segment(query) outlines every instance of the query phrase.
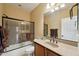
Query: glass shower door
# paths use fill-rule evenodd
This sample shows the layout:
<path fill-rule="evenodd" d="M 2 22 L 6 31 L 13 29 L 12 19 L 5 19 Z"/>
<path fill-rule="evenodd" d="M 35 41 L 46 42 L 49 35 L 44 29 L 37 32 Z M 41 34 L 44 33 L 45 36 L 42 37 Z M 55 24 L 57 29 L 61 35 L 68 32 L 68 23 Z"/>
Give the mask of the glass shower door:
<path fill-rule="evenodd" d="M 28 40 L 33 41 L 34 37 L 34 23 L 22 21 L 13 20 L 4 18 L 3 22 L 3 26 L 8 32 L 9 33 L 8 37 L 8 41 L 7 45 L 8 43 L 7 51 L 13 50 L 19 48 L 23 46 L 25 46 L 24 43 L 25 42 L 30 41 Z"/>

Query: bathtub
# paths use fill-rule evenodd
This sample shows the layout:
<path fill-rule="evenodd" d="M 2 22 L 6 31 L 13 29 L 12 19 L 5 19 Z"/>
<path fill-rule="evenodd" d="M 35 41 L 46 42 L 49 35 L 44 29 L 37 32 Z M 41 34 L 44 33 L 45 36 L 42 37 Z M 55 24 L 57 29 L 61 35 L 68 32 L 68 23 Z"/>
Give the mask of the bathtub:
<path fill-rule="evenodd" d="M 26 49 L 30 49 L 28 48 L 33 46 L 33 42 L 29 41 L 25 41 L 27 42 L 18 43 L 18 44 L 11 45 L 5 49 L 4 53 L 1 54 L 1 56 L 27 56 L 26 53 Z"/>
<path fill-rule="evenodd" d="M 18 44 L 11 45 L 8 47 L 4 49 L 4 53 L 14 50 L 24 47 L 29 45 L 33 45 L 33 42 L 29 41 L 25 41 L 27 42 L 18 43 Z"/>

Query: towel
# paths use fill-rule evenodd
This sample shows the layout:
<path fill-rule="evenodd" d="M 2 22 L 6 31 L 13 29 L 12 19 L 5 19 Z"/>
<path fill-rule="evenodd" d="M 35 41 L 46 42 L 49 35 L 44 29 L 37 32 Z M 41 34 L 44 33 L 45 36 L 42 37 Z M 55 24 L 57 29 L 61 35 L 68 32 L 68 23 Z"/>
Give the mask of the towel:
<path fill-rule="evenodd" d="M 0 27 L 0 54 L 4 51 L 3 48 L 3 42 L 2 41 L 4 36 L 3 33 L 2 27 Z"/>

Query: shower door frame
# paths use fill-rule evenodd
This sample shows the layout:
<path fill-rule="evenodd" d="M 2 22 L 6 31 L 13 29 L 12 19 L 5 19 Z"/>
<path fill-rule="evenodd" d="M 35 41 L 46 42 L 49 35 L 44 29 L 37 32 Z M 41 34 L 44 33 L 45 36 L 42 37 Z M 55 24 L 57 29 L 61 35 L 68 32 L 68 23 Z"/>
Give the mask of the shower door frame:
<path fill-rule="evenodd" d="M 2 16 L 2 28 L 4 25 L 4 20 L 7 19 L 19 21 L 23 21 L 31 23 L 33 23 L 33 34 L 32 32 L 33 36 L 33 41 L 35 37 L 35 22 L 22 20 L 20 19 L 18 19 L 10 17 L 7 16 L 7 17 Z"/>

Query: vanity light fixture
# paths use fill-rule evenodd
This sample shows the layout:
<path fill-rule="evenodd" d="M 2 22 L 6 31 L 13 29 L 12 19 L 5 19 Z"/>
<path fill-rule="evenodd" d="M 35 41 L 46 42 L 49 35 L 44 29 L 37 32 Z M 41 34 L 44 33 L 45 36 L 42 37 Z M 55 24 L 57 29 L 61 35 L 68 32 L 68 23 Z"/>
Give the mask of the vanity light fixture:
<path fill-rule="evenodd" d="M 55 3 L 48 3 L 47 5 L 47 9 L 48 9 L 55 5 Z"/>
<path fill-rule="evenodd" d="M 49 4 L 52 6 L 53 6 L 56 4 L 54 3 Z"/>
<path fill-rule="evenodd" d="M 47 7 L 48 10 L 50 8 L 50 4 L 48 2 Z"/>
<path fill-rule="evenodd" d="M 60 7 L 55 7 L 55 10 L 58 10 L 59 8 Z"/>
<path fill-rule="evenodd" d="M 54 12 L 56 10 L 52 9 L 51 12 Z"/>
<path fill-rule="evenodd" d="M 50 11 L 53 12 L 56 10 L 60 10 L 58 9 L 62 8 L 66 6 L 64 3 L 60 4 L 52 3 L 48 3 L 47 5 L 47 9 L 49 9 L 50 7 Z M 52 6 L 56 7 L 52 9 Z"/>
<path fill-rule="evenodd" d="M 60 6 L 61 8 L 65 7 L 65 4 L 61 4 Z"/>

